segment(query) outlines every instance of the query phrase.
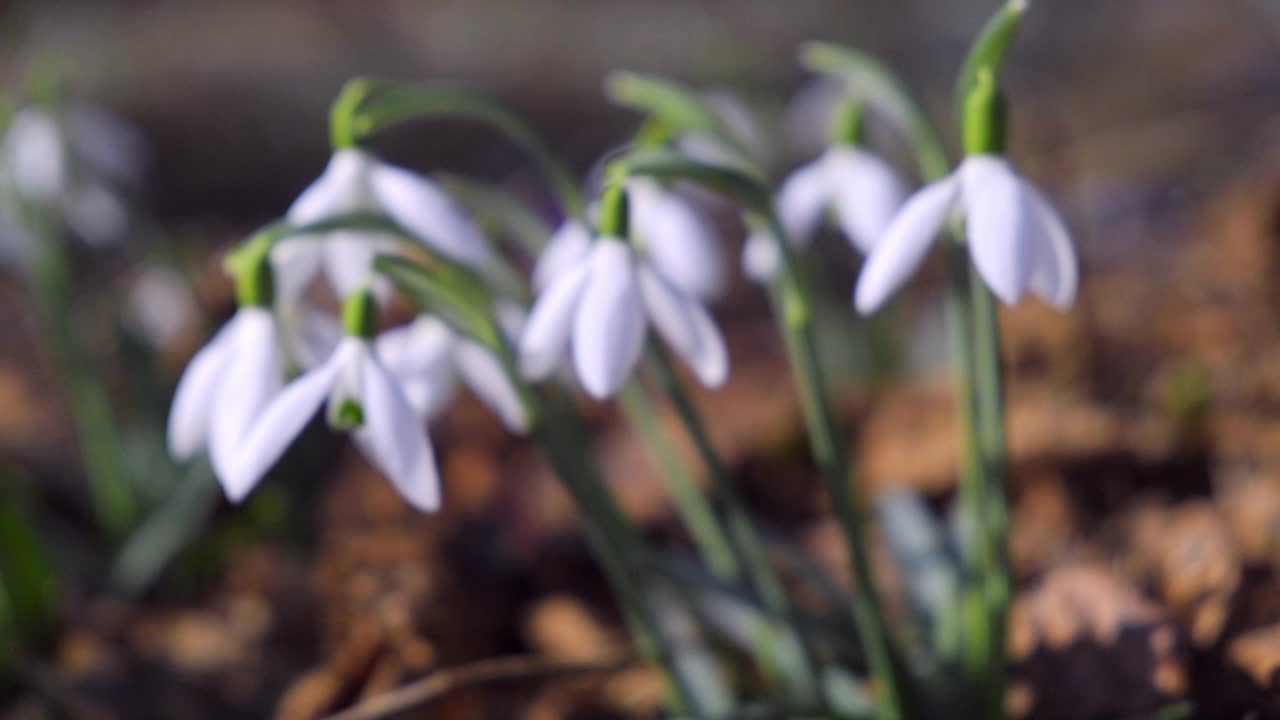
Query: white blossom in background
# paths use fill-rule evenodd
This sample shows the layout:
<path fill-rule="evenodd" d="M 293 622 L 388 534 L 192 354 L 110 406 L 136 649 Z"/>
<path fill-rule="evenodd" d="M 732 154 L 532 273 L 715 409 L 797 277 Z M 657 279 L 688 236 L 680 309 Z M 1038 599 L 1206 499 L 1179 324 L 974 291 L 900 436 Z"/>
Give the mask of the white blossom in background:
<path fill-rule="evenodd" d="M 100 108 L 74 103 L 60 117 L 38 106 L 23 107 L 14 113 L 0 141 L 0 194 L 5 195 L 0 211 L 0 261 L 23 268 L 29 260 L 33 239 L 18 209 L 25 204 L 54 214 L 88 245 L 100 246 L 118 243 L 127 232 L 130 220 L 125 192 L 141 181 L 144 150 L 142 139 L 134 129 Z"/>
<path fill-rule="evenodd" d="M 974 264 L 995 295 L 1007 304 L 1015 304 L 1029 291 L 1058 309 L 1065 309 L 1073 302 L 1077 286 L 1077 262 L 1068 231 L 1055 210 L 1032 185 L 1019 176 L 1004 157 L 993 155 L 971 155 L 948 176 L 923 188 L 908 200 L 872 250 L 858 280 L 855 295 L 856 309 L 865 314 L 877 310 L 906 280 L 923 260 L 933 241 L 956 212 L 963 213 L 966 241 Z"/>
<path fill-rule="evenodd" d="M 646 257 L 673 284 L 682 291 L 703 300 L 713 300 L 724 294 L 728 279 L 720 239 L 698 210 L 688 199 L 652 180 L 640 178 L 627 181 L 631 235 Z M 533 269 L 532 283 L 535 291 L 545 290 L 553 280 L 578 263 L 592 250 L 593 236 L 590 228 L 579 219 L 568 219 L 553 233 Z"/>
<path fill-rule="evenodd" d="M 243 500 L 289 447 L 319 409 L 327 404 L 330 420 L 354 426 L 338 428 L 349 430 L 363 455 L 384 474 L 411 505 L 426 512 L 438 509 L 440 502 L 439 478 L 433 449 L 423 423 L 406 396 L 402 386 L 384 363 L 374 341 L 348 335 L 342 339 L 326 361 L 299 376 L 263 407 L 253 423 L 242 433 L 233 459 L 219 473 L 226 495 L 233 503 Z M 347 412 L 357 413 L 357 418 L 343 417 Z"/>
<path fill-rule="evenodd" d="M 269 309 L 257 306 L 242 306 L 213 339 L 192 358 L 178 383 L 168 419 L 167 437 L 169 452 L 176 460 L 188 460 L 207 448 L 216 474 L 226 489 L 247 430 L 281 388 L 284 368 L 279 329 L 275 318 Z"/>
<path fill-rule="evenodd" d="M 173 268 L 162 265 L 149 265 L 134 281 L 128 295 L 125 306 L 125 323 L 154 349 L 168 346 L 189 326 L 196 315 L 196 304 L 192 292 L 183 276 Z"/>
<path fill-rule="evenodd" d="M 779 220 L 790 244 L 798 248 L 809 243 L 826 213 L 830 212 L 845 237 L 857 251 L 867 255 L 888 226 L 906 196 L 906 187 L 897 172 L 885 161 L 861 147 L 840 144 L 830 147 L 816 160 L 794 171 L 783 183 L 776 198 Z M 767 282 L 776 272 L 780 261 L 776 245 L 764 231 L 753 231 L 743 249 L 743 268 L 748 277 L 759 282 Z"/>
<path fill-rule="evenodd" d="M 437 185 L 419 174 L 385 163 L 363 150 L 349 148 L 336 151 L 320 178 L 313 182 L 291 206 L 286 217 L 292 225 L 307 225 L 338 216 L 362 211 L 383 213 L 434 251 L 453 261 L 478 269 L 488 265 L 493 257 L 486 239 L 460 207 Z M 278 281 L 287 288 L 304 286 L 321 270 L 340 297 L 371 285 L 383 296 L 390 290 L 386 280 L 375 275 L 371 264 L 376 255 L 395 251 L 398 245 L 394 236 L 375 231 L 343 229 L 326 232 L 322 238 L 299 236 L 280 241 L 271 253 Z"/>
<path fill-rule="evenodd" d="M 521 371 L 528 379 L 541 380 L 553 374 L 565 356 L 570 354 L 579 380 L 586 392 L 599 399 L 610 397 L 620 389 L 638 361 L 650 323 L 706 387 L 719 387 L 728 377 L 728 359 L 723 337 L 700 300 L 667 277 L 662 266 L 639 254 L 620 239 L 607 237 L 598 240 L 577 261 L 561 270 L 539 296 L 531 312 L 519 344 Z"/>
<path fill-rule="evenodd" d="M 499 360 L 490 349 L 478 342 L 454 332 L 440 318 L 421 314 L 410 324 L 384 332 L 375 341 L 377 352 L 387 368 L 399 382 L 406 398 L 419 417 L 430 421 L 443 412 L 456 395 L 460 381 L 500 418 L 506 428 L 517 435 L 529 431 L 529 418 L 524 404 Z M 506 316 L 505 331 L 517 337 L 524 317 L 517 307 L 516 313 L 499 311 L 500 321 Z"/>

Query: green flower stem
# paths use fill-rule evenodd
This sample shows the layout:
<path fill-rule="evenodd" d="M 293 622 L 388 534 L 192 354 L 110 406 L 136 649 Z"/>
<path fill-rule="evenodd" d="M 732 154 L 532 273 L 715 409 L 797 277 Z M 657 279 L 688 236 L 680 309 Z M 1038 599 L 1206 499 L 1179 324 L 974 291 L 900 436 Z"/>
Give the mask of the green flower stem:
<path fill-rule="evenodd" d="M 619 398 L 622 410 L 628 422 L 649 447 L 660 467 L 660 475 L 674 501 L 675 507 L 684 525 L 688 528 L 700 555 L 714 576 L 723 579 L 736 580 L 740 575 L 740 567 L 731 545 L 714 512 L 704 496 L 693 475 L 669 440 L 663 433 L 652 402 L 638 384 L 630 383 L 622 391 Z"/>
<path fill-rule="evenodd" d="M 698 452 L 724 505 L 729 533 L 750 577 L 752 585 L 766 610 L 775 618 L 789 619 L 792 615 L 792 608 L 784 586 L 769 560 L 766 548 L 737 489 L 713 444 L 700 415 L 678 376 L 666 352 L 655 344 L 649 354 L 649 366 L 659 385 L 670 399 Z M 763 656 L 777 670 L 785 672 L 789 679 L 789 685 L 802 701 L 811 702 L 818 688 L 811 656 L 806 658 L 804 667 L 789 668 L 767 652 Z M 768 638 L 781 630 L 777 628 L 761 628 L 764 649 L 777 646 L 778 641 Z M 737 572 L 731 580 L 738 581 Z"/>
<path fill-rule="evenodd" d="M 770 287 L 771 306 L 782 331 L 796 382 L 799 388 L 813 456 L 826 482 L 833 509 L 846 541 L 853 577 L 857 587 L 851 598 L 851 610 L 871 673 L 879 683 L 880 720 L 898 720 L 904 716 L 903 705 L 906 695 L 902 677 L 893 654 L 871 564 L 867 531 L 867 511 L 855 488 L 844 439 L 828 401 L 828 390 L 820 361 L 814 332 L 812 303 L 798 273 L 792 251 L 776 214 L 771 213 L 765 220 L 782 258 L 782 270 Z"/>
<path fill-rule="evenodd" d="M 73 283 L 63 238 L 50 218 L 36 208 L 28 208 L 25 214 L 30 229 L 37 240 L 34 272 L 32 278 L 35 297 L 40 307 L 50 344 L 67 392 L 81 456 L 89 482 L 94 511 L 100 525 L 111 537 L 122 538 L 133 526 L 137 508 L 123 465 L 113 412 L 107 392 L 100 380 L 93 360 L 77 325 Z"/>

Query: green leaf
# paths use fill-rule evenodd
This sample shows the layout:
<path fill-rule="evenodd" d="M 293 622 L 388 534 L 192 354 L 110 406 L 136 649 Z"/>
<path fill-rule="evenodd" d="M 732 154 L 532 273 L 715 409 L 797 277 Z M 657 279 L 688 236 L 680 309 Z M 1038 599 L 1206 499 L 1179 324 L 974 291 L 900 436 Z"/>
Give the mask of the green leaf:
<path fill-rule="evenodd" d="M 348 133 L 350 143 L 358 143 L 390 127 L 412 120 L 449 117 L 464 118 L 488 125 L 499 131 L 531 156 L 555 191 L 567 215 L 581 216 L 585 207 L 577 182 L 549 148 L 527 124 L 496 101 L 464 89 L 444 84 L 414 85 L 361 77 L 351 83 L 365 83 L 354 87 L 353 94 L 368 90 L 358 103 L 340 94 L 335 106 L 333 123 L 339 127 L 349 123 L 350 131 L 340 130 L 337 134 Z"/>
<path fill-rule="evenodd" d="M 420 310 L 434 313 L 456 330 L 495 350 L 499 346 L 500 340 L 492 319 L 492 301 L 479 279 L 463 270 L 447 266 L 427 267 L 410 259 L 397 256 L 381 255 L 374 259 L 374 268 L 385 276 Z"/>
<path fill-rule="evenodd" d="M 501 189 L 472 179 L 453 175 L 441 174 L 434 177 L 450 195 L 457 200 L 479 221 L 516 241 L 524 252 L 531 257 L 539 256 L 553 230 L 541 217 L 512 194 Z"/>
<path fill-rule="evenodd" d="M 644 134 L 659 137 L 663 134 L 708 136 L 722 145 L 742 162 L 736 164 L 744 168 L 752 167 L 750 151 L 698 94 L 674 82 L 657 77 L 626 71 L 616 71 L 606 78 L 606 93 L 613 102 L 661 121 L 661 126 L 647 125 L 643 128 Z"/>
<path fill-rule="evenodd" d="M 221 500 L 222 494 L 211 469 L 206 462 L 190 467 L 178 481 L 162 504 L 150 513 L 126 540 L 112 567 L 111 584 L 118 591 L 128 596 L 136 596 L 146 591 L 174 557 L 197 537 L 204 533 Z"/>
<path fill-rule="evenodd" d="M 847 92 L 873 106 L 889 117 L 907 137 L 915 154 L 923 177 L 931 181 L 944 176 L 950 171 L 946 153 L 937 131 L 910 92 L 891 69 L 879 60 L 863 52 L 833 44 L 814 42 L 801 47 L 801 62 L 807 69 L 837 78 L 845 83 Z"/>
<path fill-rule="evenodd" d="M 0 661 L 17 644 L 31 640 L 50 628 L 56 617 L 57 577 L 44 552 L 38 532 L 31 520 L 32 512 L 11 489 L 16 487 L 16 480 L 8 471 L 0 470 L 3 475 L 2 482 L 7 489 L 5 497 L 0 497 Z"/>

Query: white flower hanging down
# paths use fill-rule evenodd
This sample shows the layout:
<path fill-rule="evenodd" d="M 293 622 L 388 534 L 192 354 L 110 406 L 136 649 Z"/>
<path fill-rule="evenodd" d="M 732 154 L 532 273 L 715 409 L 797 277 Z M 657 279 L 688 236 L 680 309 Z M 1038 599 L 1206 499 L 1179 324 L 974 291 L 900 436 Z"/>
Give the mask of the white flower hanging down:
<path fill-rule="evenodd" d="M 177 460 L 188 460 L 207 447 L 216 475 L 230 493 L 228 483 L 240 443 L 249 426 L 279 391 L 283 383 L 283 361 L 280 350 L 281 340 L 276 321 L 270 309 L 255 305 L 241 307 L 211 341 L 192 358 L 179 381 L 169 415 L 167 435 L 169 452 Z"/>
<path fill-rule="evenodd" d="M 699 299 L 667 278 L 662 268 L 616 237 L 602 237 L 570 266 L 563 268 L 537 299 L 521 338 L 519 349 L 522 374 L 538 381 L 551 375 L 569 351 L 583 389 L 600 400 L 619 391 L 641 355 L 649 322 L 688 365 L 702 384 L 716 388 L 727 379 L 728 359 L 723 337 Z"/>
<path fill-rule="evenodd" d="M 867 255 L 887 227 L 906 196 L 906 188 L 898 173 L 885 161 L 861 147 L 839 143 L 829 148 L 816 160 L 796 170 L 783 182 L 776 199 L 779 218 L 788 240 L 795 248 L 803 247 L 811 240 L 826 212 L 830 210 L 844 235 L 857 251 Z M 777 271 L 780 261 L 776 245 L 764 231 L 754 231 L 744 245 L 742 262 L 745 274 L 758 282 L 767 282 Z"/>
<path fill-rule="evenodd" d="M 650 179 L 636 178 L 626 182 L 630 203 L 631 233 L 645 250 L 648 259 L 671 283 L 684 292 L 703 300 L 713 300 L 724 294 L 728 279 L 720 240 L 707 221 L 688 199 Z M 580 220 L 570 217 L 554 232 L 534 267 L 532 280 L 535 291 L 545 290 L 555 278 L 577 263 L 590 252 L 593 240 L 591 230 Z"/>
<path fill-rule="evenodd" d="M 956 210 L 963 212 L 968 246 L 974 264 L 995 295 L 1008 305 L 1016 304 L 1029 290 L 1060 310 L 1072 304 L 1077 286 L 1076 258 L 1067 229 L 1051 205 L 999 155 L 977 154 L 968 156 L 952 174 L 923 188 L 909 199 L 873 249 L 859 277 L 855 293 L 856 309 L 865 314 L 876 311 L 906 280 L 923 260 L 930 246 Z"/>
<path fill-rule="evenodd" d="M 375 348 L 384 365 L 397 379 L 407 400 L 419 417 L 429 420 L 442 413 L 457 392 L 458 378 L 486 405 L 497 414 L 507 429 L 516 434 L 525 434 L 529 428 L 529 418 L 524 404 L 497 357 L 481 343 L 457 334 L 438 318 L 421 314 L 412 323 L 382 333 L 375 341 Z M 505 324 L 510 332 L 513 324 L 517 330 L 524 317 L 499 312 L 511 318 Z"/>
<path fill-rule="evenodd" d="M 292 225 L 305 225 L 360 211 L 381 212 L 447 259 L 478 269 L 491 261 L 491 250 L 481 232 L 452 200 L 430 180 L 411 171 L 385 163 L 359 148 L 337 150 L 323 174 L 298 197 L 286 216 Z M 281 284 L 287 288 L 306 284 L 321 268 L 335 291 L 342 297 L 373 283 L 382 295 L 388 288 L 385 279 L 375 277 L 371 265 L 376 254 L 394 251 L 397 243 L 391 235 L 371 230 L 337 230 L 326 233 L 323 239 L 296 236 L 278 244 L 272 254 Z"/>
<path fill-rule="evenodd" d="M 407 501 L 419 510 L 432 511 L 440 506 L 440 487 L 434 452 L 422 422 L 394 375 L 386 366 L 376 348 L 376 341 L 361 334 L 350 334 L 343 338 L 326 361 L 291 381 L 264 409 L 243 435 L 233 460 L 222 479 L 228 498 L 235 503 L 245 498 L 299 435 L 320 407 L 327 405 L 330 424 L 351 432 L 363 455 L 388 478 Z"/>

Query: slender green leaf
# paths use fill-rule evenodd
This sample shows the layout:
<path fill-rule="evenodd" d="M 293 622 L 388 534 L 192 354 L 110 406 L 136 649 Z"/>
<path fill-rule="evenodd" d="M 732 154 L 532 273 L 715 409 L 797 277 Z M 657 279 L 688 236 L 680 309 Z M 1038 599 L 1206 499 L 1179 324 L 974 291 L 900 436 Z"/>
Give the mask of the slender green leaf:
<path fill-rule="evenodd" d="M 630 174 L 649 176 L 664 180 L 682 180 L 692 182 L 733 199 L 753 212 L 765 217 L 772 215 L 772 199 L 767 185 L 759 179 L 738 169 L 699 162 L 671 150 L 642 150 L 624 157 L 622 161 Z"/>
<path fill-rule="evenodd" d="M 984 27 L 967 56 L 957 81 L 955 96 L 957 119 L 964 116 L 964 105 L 967 98 L 976 85 L 979 73 L 984 69 L 989 69 L 993 74 L 998 76 L 1008 48 L 1011 44 L 1028 6 L 1027 0 L 1008 0 L 991 18 Z"/>

